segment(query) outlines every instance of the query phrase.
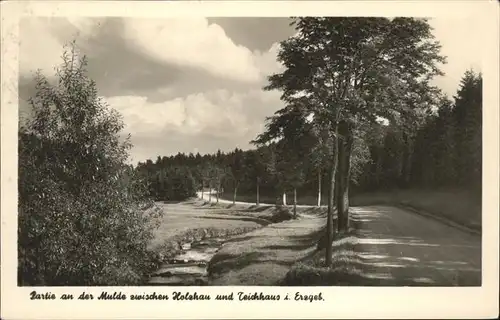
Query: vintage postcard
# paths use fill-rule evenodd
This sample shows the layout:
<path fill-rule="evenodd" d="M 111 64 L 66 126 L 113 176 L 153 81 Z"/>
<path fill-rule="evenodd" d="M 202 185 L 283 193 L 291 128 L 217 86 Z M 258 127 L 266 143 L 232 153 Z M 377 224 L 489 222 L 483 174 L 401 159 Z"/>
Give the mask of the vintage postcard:
<path fill-rule="evenodd" d="M 2 2 L 2 87 L 1 120 L 2 318 L 8 319 L 333 318 L 481 318 L 498 316 L 498 171 L 499 3 L 486 1 L 356 1 L 179 1 L 175 2 L 93 1 Z"/>

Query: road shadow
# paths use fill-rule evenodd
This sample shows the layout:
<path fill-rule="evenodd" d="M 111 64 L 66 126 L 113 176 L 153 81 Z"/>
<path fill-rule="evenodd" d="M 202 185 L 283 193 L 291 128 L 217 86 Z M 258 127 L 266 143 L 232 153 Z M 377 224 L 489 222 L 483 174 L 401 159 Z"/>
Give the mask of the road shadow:
<path fill-rule="evenodd" d="M 437 224 L 429 225 L 428 229 L 423 232 L 412 232 L 417 226 L 410 225 L 401 229 L 389 229 L 391 217 L 389 209 L 380 207 L 375 210 L 360 210 L 353 214 L 352 219 L 359 225 L 357 235 L 359 239 L 356 248 L 358 259 L 351 262 L 353 269 L 363 271 L 357 275 L 361 280 L 368 279 L 365 285 L 392 286 L 481 286 L 481 249 L 480 242 L 471 242 L 467 236 L 460 237 L 460 232 L 447 226 Z"/>
<path fill-rule="evenodd" d="M 357 210 L 351 214 L 351 224 L 356 230 L 352 237 L 343 238 L 339 234 L 333 244 L 333 262 L 329 269 L 325 267 L 325 249 L 317 252 L 303 264 L 295 265 L 278 285 L 286 286 L 410 286 L 414 287 L 445 286 L 481 286 L 481 245 L 456 231 L 440 225 L 429 225 L 429 230 L 414 232 L 413 220 L 401 229 L 393 229 L 389 228 L 391 222 L 390 209 L 376 208 L 378 209 Z M 305 236 L 295 236 L 297 242 L 308 241 Z M 316 236 L 321 235 L 319 229 Z"/>

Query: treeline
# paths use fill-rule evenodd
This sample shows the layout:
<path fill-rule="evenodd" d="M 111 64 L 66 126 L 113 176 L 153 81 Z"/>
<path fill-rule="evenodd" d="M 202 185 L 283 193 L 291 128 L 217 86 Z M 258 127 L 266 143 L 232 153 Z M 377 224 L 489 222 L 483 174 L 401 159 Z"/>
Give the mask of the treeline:
<path fill-rule="evenodd" d="M 353 192 L 364 192 L 402 188 L 423 188 L 456 187 L 465 188 L 480 193 L 481 188 L 482 79 L 480 75 L 468 70 L 463 78 L 453 102 L 443 97 L 433 111 L 422 115 L 418 121 L 404 127 L 387 124 L 372 125 L 366 133 L 356 140 L 351 181 Z M 291 197 L 296 192 L 301 196 L 314 196 L 324 205 L 328 174 L 323 168 L 325 160 L 318 158 L 322 153 L 317 150 L 317 141 L 312 134 L 305 136 L 293 146 L 286 145 L 284 141 L 275 142 L 250 150 L 236 149 L 227 153 L 219 151 L 213 154 L 181 154 L 159 157 L 155 161 L 149 160 L 138 164 L 137 170 L 149 180 L 149 194 L 159 200 L 180 200 L 194 195 L 197 190 L 212 188 L 231 195 L 234 201 L 238 195 L 251 196 L 257 204 L 262 197 L 272 197 L 282 204 L 284 191 Z M 307 126 L 306 121 L 294 127 Z"/>
<path fill-rule="evenodd" d="M 460 87 L 453 101 L 443 98 L 432 113 L 423 115 L 420 121 L 403 127 L 386 126 L 372 136 L 368 145 L 370 150 L 371 160 L 364 172 L 362 187 L 367 190 L 372 190 L 413 187 L 422 188 L 451 187 L 458 187 L 480 192 L 481 188 L 482 144 L 482 76 L 471 71 L 467 71 L 462 78 Z"/>

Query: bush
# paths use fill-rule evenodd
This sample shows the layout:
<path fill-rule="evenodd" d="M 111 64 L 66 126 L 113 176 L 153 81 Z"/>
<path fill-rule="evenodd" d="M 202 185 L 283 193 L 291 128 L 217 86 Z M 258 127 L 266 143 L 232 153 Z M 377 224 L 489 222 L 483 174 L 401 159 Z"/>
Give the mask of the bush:
<path fill-rule="evenodd" d="M 152 221 L 160 215 L 158 210 L 144 210 L 147 206 L 144 184 L 137 178 L 132 167 L 126 164 L 130 144 L 128 138 L 123 141 L 120 132 L 123 127 L 119 114 L 109 108 L 99 99 L 94 82 L 86 77 L 86 59 L 78 57 L 74 45 L 63 55 L 63 63 L 57 72 L 58 83 L 54 85 L 40 73 L 36 74 L 37 93 L 30 101 L 33 108 L 33 117 L 19 129 L 19 202 L 18 247 L 19 251 L 18 278 L 19 285 L 37 286 L 70 285 L 86 286 L 99 285 L 128 285 L 141 283 L 143 275 L 153 267 L 150 263 L 151 256 L 146 247 L 152 237 L 152 231 L 155 225 Z"/>

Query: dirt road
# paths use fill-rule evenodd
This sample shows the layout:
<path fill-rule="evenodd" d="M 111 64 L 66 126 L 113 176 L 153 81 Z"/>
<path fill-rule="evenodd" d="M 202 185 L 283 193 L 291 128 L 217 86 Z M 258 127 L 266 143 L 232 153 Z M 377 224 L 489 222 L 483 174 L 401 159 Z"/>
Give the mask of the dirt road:
<path fill-rule="evenodd" d="M 416 213 L 393 207 L 386 206 L 352 207 L 354 212 L 352 216 L 359 224 L 359 244 L 357 249 L 360 253 L 360 262 L 364 271 L 372 278 L 381 279 L 377 285 L 448 286 L 481 286 L 481 237 L 455 228 Z"/>

